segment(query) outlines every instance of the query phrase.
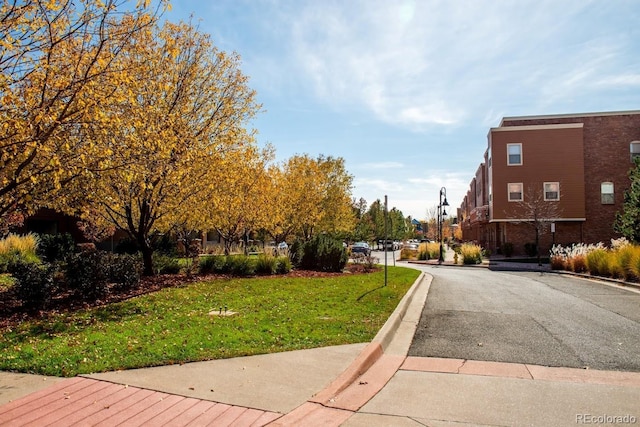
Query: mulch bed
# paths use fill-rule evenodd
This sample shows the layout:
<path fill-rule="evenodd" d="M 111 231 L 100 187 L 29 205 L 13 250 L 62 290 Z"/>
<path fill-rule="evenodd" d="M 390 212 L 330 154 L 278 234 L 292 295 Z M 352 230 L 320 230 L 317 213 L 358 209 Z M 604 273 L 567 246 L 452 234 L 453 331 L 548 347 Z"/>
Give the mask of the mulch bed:
<path fill-rule="evenodd" d="M 91 302 L 82 301 L 75 297 L 72 292 L 62 292 L 54 296 L 46 309 L 33 313 L 26 313 L 12 288 L 5 290 L 0 290 L 0 328 L 10 327 L 18 324 L 23 321 L 35 318 L 44 318 L 55 313 L 71 312 L 82 309 L 112 304 L 138 296 L 158 291 L 165 288 L 182 286 L 186 284 L 201 281 L 229 278 L 231 276 L 219 275 L 196 275 L 176 274 L 174 275 L 159 275 L 142 278 L 140 284 L 137 288 L 124 291 L 120 290 L 112 292 L 104 299 Z M 370 272 L 361 264 L 348 264 L 344 272 L 323 272 L 303 270 L 293 270 L 285 275 L 269 276 L 274 277 L 316 278 L 323 277 L 338 277 L 347 274 L 364 274 Z"/>

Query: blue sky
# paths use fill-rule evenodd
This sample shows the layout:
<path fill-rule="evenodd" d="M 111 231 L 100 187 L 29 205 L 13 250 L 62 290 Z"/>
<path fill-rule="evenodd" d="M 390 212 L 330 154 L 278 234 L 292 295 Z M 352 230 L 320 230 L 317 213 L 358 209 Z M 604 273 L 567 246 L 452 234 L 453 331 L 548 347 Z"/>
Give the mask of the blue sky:
<path fill-rule="evenodd" d="M 515 116 L 633 110 L 640 110 L 640 4 L 637 0 L 447 0 L 172 0 L 172 10 L 165 15 L 173 21 L 193 19 L 221 50 L 237 52 L 242 58 L 242 72 L 248 76 L 264 110 L 253 122 L 260 144 L 271 143 L 275 148 L 278 162 L 297 154 L 344 157 L 348 172 L 354 176 L 353 198 L 365 198 L 369 204 L 388 195 L 389 208 L 396 207 L 406 216 L 422 219 L 438 202 L 440 188 L 444 186 L 453 212 L 460 205 L 485 151 L 489 129 L 498 126 L 502 117 Z"/>

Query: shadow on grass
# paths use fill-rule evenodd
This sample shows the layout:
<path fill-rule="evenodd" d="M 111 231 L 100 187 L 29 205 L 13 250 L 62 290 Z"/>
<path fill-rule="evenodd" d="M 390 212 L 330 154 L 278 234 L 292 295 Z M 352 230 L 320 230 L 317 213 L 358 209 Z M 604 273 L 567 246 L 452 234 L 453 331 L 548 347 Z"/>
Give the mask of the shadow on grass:
<path fill-rule="evenodd" d="M 383 285 L 376 288 L 370 290 L 366 292 L 357 298 L 356 301 L 360 301 L 365 297 L 369 295 L 378 290 L 384 289 L 385 287 L 385 285 Z"/>

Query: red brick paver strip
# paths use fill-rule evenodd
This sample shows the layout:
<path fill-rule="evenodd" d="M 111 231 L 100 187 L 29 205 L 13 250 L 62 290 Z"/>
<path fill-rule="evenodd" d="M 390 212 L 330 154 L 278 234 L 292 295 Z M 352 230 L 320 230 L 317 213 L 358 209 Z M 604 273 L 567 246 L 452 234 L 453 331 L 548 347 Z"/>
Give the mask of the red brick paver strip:
<path fill-rule="evenodd" d="M 403 370 L 446 373 L 489 376 L 517 378 L 523 379 L 542 380 L 581 383 L 589 383 L 609 385 L 640 387 L 640 372 L 606 371 L 574 368 L 554 367 L 513 363 L 425 357 L 407 357 L 400 369 Z"/>
<path fill-rule="evenodd" d="M 394 375 L 400 367 L 404 360 L 404 356 L 396 355 L 383 355 L 374 365 L 348 387 L 333 398 L 323 404 L 327 406 L 353 411 L 357 411 L 380 391 Z"/>
<path fill-rule="evenodd" d="M 512 363 L 506 363 L 486 361 L 467 360 L 459 369 L 458 373 L 463 374 L 493 376 L 528 379 L 532 379 L 532 375 L 524 364 Z"/>
<path fill-rule="evenodd" d="M 640 387 L 640 372 L 602 371 L 598 370 L 541 366 L 533 365 L 526 365 L 535 380 L 543 380 L 604 384 L 610 385 Z"/>
<path fill-rule="evenodd" d="M 400 369 L 405 370 L 433 372 L 450 373 L 457 373 L 466 360 L 460 359 L 453 359 L 430 357 L 407 357 Z"/>
<path fill-rule="evenodd" d="M 78 377 L 60 382 L 53 386 L 0 406 L 0 425 L 14 426 L 118 426 L 196 426 L 205 425 L 228 426 L 263 426 L 279 418 L 282 414 L 213 402 L 121 385 L 85 378 Z"/>
<path fill-rule="evenodd" d="M 270 427 L 294 427 L 303 426 L 307 427 L 320 426 L 336 426 L 340 425 L 353 415 L 353 412 L 339 409 L 326 407 L 318 403 L 310 402 L 306 402 L 291 412 L 269 424 Z"/>

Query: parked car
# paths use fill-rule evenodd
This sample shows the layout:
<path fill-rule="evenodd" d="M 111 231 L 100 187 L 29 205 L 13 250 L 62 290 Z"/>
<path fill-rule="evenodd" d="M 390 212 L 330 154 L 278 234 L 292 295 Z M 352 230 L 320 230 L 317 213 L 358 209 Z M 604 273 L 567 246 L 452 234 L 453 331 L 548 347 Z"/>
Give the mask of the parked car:
<path fill-rule="evenodd" d="M 286 250 L 288 249 L 288 245 L 285 241 L 278 243 L 278 247 L 277 245 L 278 250 Z"/>
<path fill-rule="evenodd" d="M 417 243 L 408 243 L 403 246 L 403 249 L 414 250 L 412 251 L 417 251 L 419 247 L 419 244 Z"/>
<path fill-rule="evenodd" d="M 399 250 L 401 246 L 399 241 L 390 240 L 386 240 L 386 245 L 384 239 L 380 239 L 378 242 L 379 250 L 385 250 L 385 246 L 387 251 L 392 251 Z"/>
<path fill-rule="evenodd" d="M 357 242 L 352 245 L 351 249 L 351 253 L 353 254 L 360 253 L 366 255 L 364 256 L 369 256 L 371 253 L 371 249 L 368 244 L 369 243 L 363 242 Z"/>

